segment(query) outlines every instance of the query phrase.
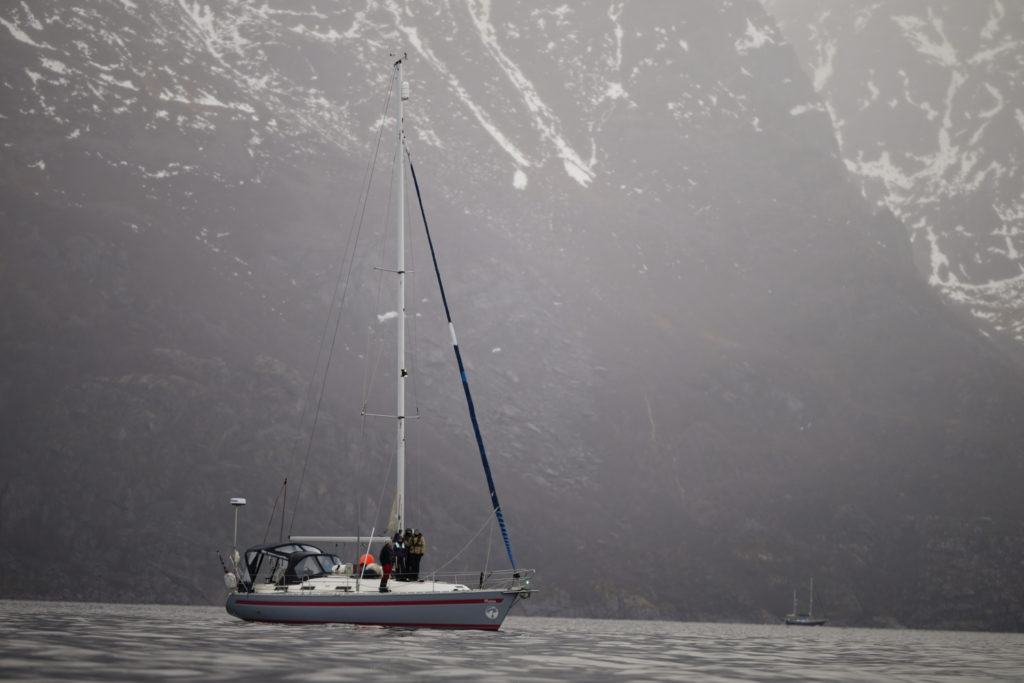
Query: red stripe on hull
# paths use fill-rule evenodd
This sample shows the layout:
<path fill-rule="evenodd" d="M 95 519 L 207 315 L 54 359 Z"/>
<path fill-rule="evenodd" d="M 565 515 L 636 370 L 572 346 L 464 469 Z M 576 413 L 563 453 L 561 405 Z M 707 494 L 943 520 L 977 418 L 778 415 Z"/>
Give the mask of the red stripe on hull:
<path fill-rule="evenodd" d="M 319 607 L 377 607 L 423 605 L 448 605 L 457 604 L 461 605 L 478 604 L 500 604 L 503 600 L 499 599 L 427 600 L 375 601 L 356 602 L 352 601 L 324 602 L 302 601 L 248 600 L 238 599 L 236 603 L 242 605 L 270 606 Z"/>
<path fill-rule="evenodd" d="M 461 624 L 427 623 L 414 622 L 408 623 L 373 622 L 341 622 L 273 619 L 246 619 L 246 621 L 265 623 L 276 623 L 300 625 L 335 623 L 342 623 L 363 626 L 376 626 L 406 628 L 426 628 L 472 630 L 479 630 L 496 631 L 500 629 L 501 624 Z"/>

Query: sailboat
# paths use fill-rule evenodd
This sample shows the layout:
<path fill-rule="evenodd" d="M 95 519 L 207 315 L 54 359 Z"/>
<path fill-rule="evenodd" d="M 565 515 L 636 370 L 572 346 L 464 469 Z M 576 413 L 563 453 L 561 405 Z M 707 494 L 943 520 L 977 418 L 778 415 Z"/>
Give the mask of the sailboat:
<path fill-rule="evenodd" d="M 798 613 L 798 604 L 796 591 L 794 588 L 793 597 L 793 609 L 792 613 L 786 616 L 784 620 L 787 625 L 814 626 L 819 626 L 824 625 L 827 621 L 825 618 L 813 616 L 813 576 L 810 580 L 808 613 Z"/>
<path fill-rule="evenodd" d="M 406 160 L 419 198 L 419 186 L 406 146 L 403 106 L 408 97 L 408 86 L 402 79 L 404 56 L 393 63 L 393 84 L 397 114 L 394 228 L 397 242 L 397 263 L 391 271 L 397 278 L 397 391 L 396 422 L 396 489 L 388 536 L 318 536 L 289 536 L 286 541 L 252 546 L 240 555 L 237 544 L 238 509 L 247 502 L 242 497 L 230 500 L 235 508 L 235 540 L 229 568 L 225 562 L 225 582 L 229 593 L 225 607 L 229 614 L 247 621 L 293 623 L 339 623 L 409 627 L 498 630 L 512 606 L 533 593 L 531 582 L 535 571 L 517 568 L 485 452 L 432 241 L 420 196 L 419 204 L 448 323 L 449 332 L 489 490 L 493 514 L 499 524 L 511 567 L 451 576 L 430 573 L 420 580 L 382 582 L 380 578 L 370 578 L 366 565 L 372 568 L 373 557 L 366 558 L 373 544 L 387 542 L 391 532 L 409 526 L 405 514 L 405 383 L 407 378 L 405 340 L 405 301 L 404 204 Z M 339 556 L 321 549 L 329 544 L 353 544 L 366 561 L 346 563 Z"/>

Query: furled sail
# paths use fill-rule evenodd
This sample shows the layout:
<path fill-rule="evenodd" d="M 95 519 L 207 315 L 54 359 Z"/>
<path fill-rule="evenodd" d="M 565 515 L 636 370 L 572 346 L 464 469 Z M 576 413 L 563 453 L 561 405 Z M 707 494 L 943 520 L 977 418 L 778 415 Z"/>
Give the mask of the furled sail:
<path fill-rule="evenodd" d="M 409 162 L 411 175 L 414 183 L 422 219 L 446 316 L 454 352 L 460 374 L 469 413 L 488 486 L 493 511 L 498 521 L 512 569 L 516 568 L 509 537 L 496 491 L 481 432 L 478 422 L 466 372 L 461 355 L 434 248 L 426 217 L 422 198 L 417 178 L 410 157 Z"/>

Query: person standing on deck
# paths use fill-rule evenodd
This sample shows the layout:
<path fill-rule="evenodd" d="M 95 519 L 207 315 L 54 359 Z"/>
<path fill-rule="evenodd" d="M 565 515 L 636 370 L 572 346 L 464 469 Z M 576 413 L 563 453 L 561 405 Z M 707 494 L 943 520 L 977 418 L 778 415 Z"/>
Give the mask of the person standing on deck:
<path fill-rule="evenodd" d="M 395 575 L 397 580 L 402 581 L 407 581 L 407 549 L 405 544 L 403 535 L 399 532 L 394 535 L 393 547 L 395 558 Z"/>
<path fill-rule="evenodd" d="M 392 545 L 392 541 L 389 537 L 385 542 L 378 555 L 379 561 L 382 567 L 382 576 L 379 588 L 380 592 L 391 592 L 387 587 L 388 581 L 394 566 L 395 554 Z"/>
<path fill-rule="evenodd" d="M 416 529 L 413 533 L 411 539 L 408 544 L 408 554 L 409 575 L 411 581 L 418 581 L 420 564 L 425 550 L 425 540 L 419 529 Z"/>
<path fill-rule="evenodd" d="M 412 528 L 407 528 L 403 535 L 403 541 L 406 552 L 404 580 L 407 581 L 413 581 L 412 570 L 411 544 L 413 533 Z"/>

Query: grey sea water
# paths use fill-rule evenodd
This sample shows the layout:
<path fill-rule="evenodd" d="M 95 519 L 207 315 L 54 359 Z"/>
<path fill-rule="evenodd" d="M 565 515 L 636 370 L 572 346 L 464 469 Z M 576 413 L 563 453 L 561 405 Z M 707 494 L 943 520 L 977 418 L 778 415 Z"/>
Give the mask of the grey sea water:
<path fill-rule="evenodd" d="M 250 624 L 233 619 L 219 607 L 197 607 L 46 602 L 0 601 L 0 680 L 359 681 L 479 680 L 692 681 L 962 681 L 1024 680 L 1024 634 L 1006 634 L 695 623 L 509 617 L 499 633 L 420 630 L 348 626 L 293 626 Z"/>

